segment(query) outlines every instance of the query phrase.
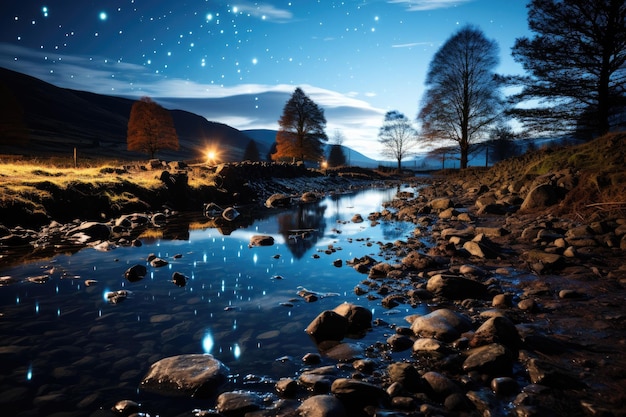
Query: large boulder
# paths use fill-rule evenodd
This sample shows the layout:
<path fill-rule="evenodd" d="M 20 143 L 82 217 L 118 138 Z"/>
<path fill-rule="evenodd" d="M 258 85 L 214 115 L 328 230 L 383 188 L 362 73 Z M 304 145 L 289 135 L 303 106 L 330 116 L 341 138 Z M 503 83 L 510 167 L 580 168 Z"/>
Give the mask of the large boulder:
<path fill-rule="evenodd" d="M 441 274 L 436 274 L 429 279 L 427 283 L 427 290 L 439 296 L 455 300 L 460 300 L 469 298 L 486 299 L 488 296 L 488 291 L 487 286 L 477 281 L 459 276 L 455 275 Z"/>
<path fill-rule="evenodd" d="M 217 393 L 218 389 L 227 382 L 229 369 L 221 362 L 209 354 L 190 354 L 169 357 L 152 364 L 149 370 L 140 383 L 140 387 L 148 391 L 164 395 L 175 396 L 185 396 L 197 398 L 211 398 Z"/>
<path fill-rule="evenodd" d="M 520 211 L 527 211 L 543 209 L 551 206 L 559 202 L 562 197 L 562 192 L 563 190 L 558 187 L 548 184 L 541 184 L 533 189 L 528 193 L 521 206 Z"/>
<path fill-rule="evenodd" d="M 340 341 L 344 338 L 349 327 L 349 320 L 335 311 L 327 310 L 319 314 L 306 328 L 306 332 L 315 342 L 317 344 L 328 341 Z"/>
<path fill-rule="evenodd" d="M 336 307 L 333 311 L 344 317 L 348 320 L 348 333 L 353 334 L 359 334 L 366 331 L 372 327 L 372 312 L 367 308 L 349 303 L 343 303 Z"/>
<path fill-rule="evenodd" d="M 415 319 L 411 325 L 411 329 L 416 336 L 423 337 L 431 337 L 446 342 L 450 342 L 458 338 L 464 332 L 472 329 L 472 322 L 470 318 L 464 315 L 448 309 L 438 309 L 433 312 Z"/>

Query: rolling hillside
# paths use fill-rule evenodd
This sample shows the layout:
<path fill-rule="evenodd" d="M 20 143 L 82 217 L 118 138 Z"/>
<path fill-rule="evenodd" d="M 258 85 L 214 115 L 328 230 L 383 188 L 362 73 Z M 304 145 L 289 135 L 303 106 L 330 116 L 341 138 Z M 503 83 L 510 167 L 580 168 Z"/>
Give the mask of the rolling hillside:
<path fill-rule="evenodd" d="M 0 68 L 0 153 L 33 156 L 71 154 L 75 147 L 82 156 L 127 159 L 146 158 L 142 155 L 126 151 L 126 130 L 131 107 L 135 100 L 61 88 L 23 74 Z M 197 159 L 203 157 L 203 149 L 211 143 L 220 147 L 223 159 L 228 161 L 240 158 L 250 138 L 240 131 L 224 124 L 209 121 L 198 115 L 180 110 L 171 110 L 181 147 L 180 152 L 161 152 L 158 157 L 174 159 Z"/>
<path fill-rule="evenodd" d="M 125 98 L 61 88 L 24 74 L 0 68 L 0 154 L 9 154 L 30 157 L 72 155 L 75 147 L 81 157 L 94 158 L 100 157 L 120 159 L 145 159 L 146 155 L 126 151 L 126 136 L 128 120 L 134 100 Z M 164 159 L 199 160 L 203 158 L 208 147 L 217 147 L 220 152 L 220 161 L 240 161 L 246 147 L 251 139 L 255 140 L 262 159 L 266 158 L 275 139 L 276 131 L 262 129 L 241 131 L 225 124 L 212 121 L 193 113 L 182 110 L 170 110 L 179 137 L 180 151 L 161 151 L 156 156 Z M 350 165 L 365 167 L 376 167 L 379 163 L 349 148 L 343 148 Z"/>

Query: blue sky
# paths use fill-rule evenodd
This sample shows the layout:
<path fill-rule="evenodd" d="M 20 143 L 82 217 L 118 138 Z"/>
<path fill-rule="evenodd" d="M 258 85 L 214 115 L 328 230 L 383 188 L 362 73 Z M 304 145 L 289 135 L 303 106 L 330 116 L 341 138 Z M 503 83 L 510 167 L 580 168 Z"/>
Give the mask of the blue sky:
<path fill-rule="evenodd" d="M 377 134 L 386 110 L 399 110 L 412 120 L 417 114 L 429 63 L 440 46 L 456 31 L 466 24 L 476 25 L 500 46 L 501 64 L 497 71 L 508 74 L 521 72 L 521 67 L 511 59 L 510 50 L 516 38 L 528 35 L 526 0 L 460 0 L 250 1 L 209 1 L 120 0 L 68 2 L 56 0 L 47 2 L 4 0 L 0 6 L 0 66 L 35 76 L 58 86 L 127 97 L 149 96 L 168 108 L 181 108 L 239 129 L 276 128 L 285 102 L 298 86 L 325 110 L 328 136 L 333 138 L 338 130 L 346 139 L 344 144 L 374 158 L 378 158 Z"/>

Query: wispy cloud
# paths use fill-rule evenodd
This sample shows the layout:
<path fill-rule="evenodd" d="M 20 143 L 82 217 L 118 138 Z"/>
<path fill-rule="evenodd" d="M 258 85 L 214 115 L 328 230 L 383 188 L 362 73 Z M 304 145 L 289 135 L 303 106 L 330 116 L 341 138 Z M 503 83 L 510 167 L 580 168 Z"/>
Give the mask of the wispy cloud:
<path fill-rule="evenodd" d="M 392 45 L 392 48 L 408 48 L 420 46 L 430 46 L 434 45 L 430 42 L 411 42 L 413 43 L 397 44 Z"/>
<path fill-rule="evenodd" d="M 278 129 L 277 122 L 287 101 L 296 87 L 300 87 L 310 98 L 324 109 L 327 122 L 327 131 L 340 130 L 346 137 L 345 145 L 373 158 L 377 157 L 379 146 L 377 139 L 378 130 L 386 110 L 374 107 L 362 98 L 372 97 L 371 93 L 350 91 L 344 93 L 306 84 L 297 85 L 285 84 L 242 84 L 231 86 L 223 86 L 167 77 L 154 73 L 143 65 L 121 62 L 100 57 L 57 55 L 52 57 L 41 51 L 0 43 L 0 66 L 32 76 L 60 87 L 102 94 L 134 98 L 149 96 L 167 108 L 185 110 L 201 115 L 209 120 L 227 124 L 238 129 Z"/>
<path fill-rule="evenodd" d="M 402 4 L 406 5 L 408 11 L 423 11 L 439 9 L 443 8 L 447 8 L 466 3 L 470 2 L 475 0 L 386 0 L 392 4 Z"/>
<path fill-rule="evenodd" d="M 249 14 L 254 17 L 264 20 L 274 21 L 282 23 L 290 21 L 293 17 L 293 14 L 288 10 L 278 8 L 273 5 L 266 3 L 256 3 L 240 2 L 235 4 L 238 10 L 238 11 Z"/>

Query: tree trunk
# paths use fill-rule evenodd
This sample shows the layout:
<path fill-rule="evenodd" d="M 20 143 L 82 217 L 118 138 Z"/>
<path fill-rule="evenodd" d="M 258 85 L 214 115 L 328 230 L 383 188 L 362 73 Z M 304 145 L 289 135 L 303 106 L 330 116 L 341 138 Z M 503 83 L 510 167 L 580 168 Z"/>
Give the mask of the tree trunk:
<path fill-rule="evenodd" d="M 465 142 L 466 143 L 461 143 L 460 148 L 460 169 L 464 169 L 467 168 L 468 164 L 469 144 Z"/>
<path fill-rule="evenodd" d="M 399 173 L 400 172 L 402 171 L 401 164 L 402 158 L 398 158 L 397 160 L 398 164 L 398 165 L 397 169 Z"/>

